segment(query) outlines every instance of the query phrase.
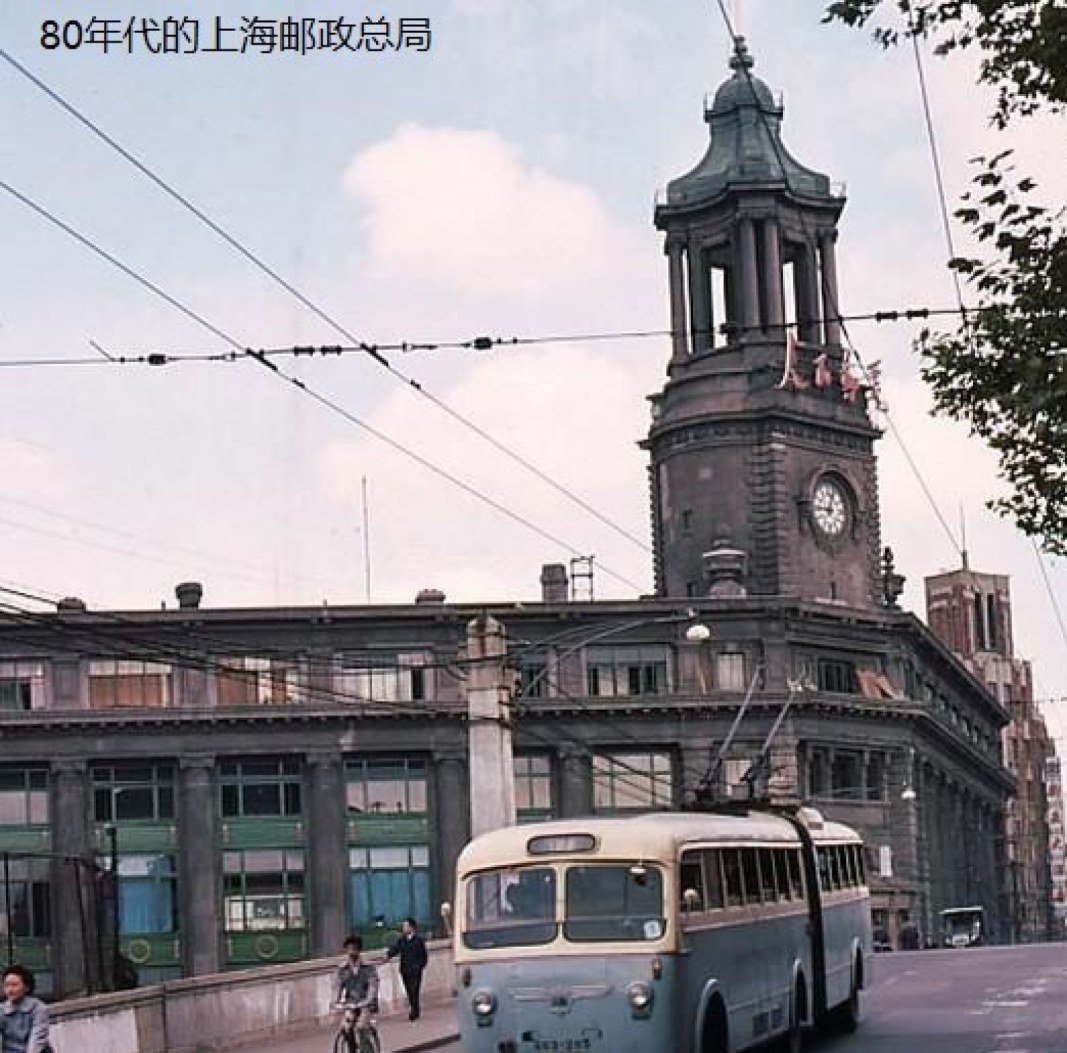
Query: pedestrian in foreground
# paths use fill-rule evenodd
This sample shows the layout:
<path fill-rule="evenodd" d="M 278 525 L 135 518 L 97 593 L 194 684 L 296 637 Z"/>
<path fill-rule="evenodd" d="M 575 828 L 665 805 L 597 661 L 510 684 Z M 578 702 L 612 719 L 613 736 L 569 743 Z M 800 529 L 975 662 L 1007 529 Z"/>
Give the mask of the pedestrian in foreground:
<path fill-rule="evenodd" d="M 42 1001 L 33 996 L 35 984 L 33 974 L 22 965 L 9 965 L 4 971 L 2 979 L 4 1000 L 0 1005 L 0 1053 L 53 1053 L 49 1041 L 49 1021 L 47 1008 Z"/>
<path fill-rule="evenodd" d="M 399 968 L 401 977 L 409 1003 L 409 1020 L 414 1021 L 420 1018 L 420 995 L 422 976 L 428 961 L 428 956 L 424 940 L 418 932 L 417 923 L 414 918 L 408 917 L 402 923 L 400 938 L 387 950 L 387 958 L 399 957 Z"/>

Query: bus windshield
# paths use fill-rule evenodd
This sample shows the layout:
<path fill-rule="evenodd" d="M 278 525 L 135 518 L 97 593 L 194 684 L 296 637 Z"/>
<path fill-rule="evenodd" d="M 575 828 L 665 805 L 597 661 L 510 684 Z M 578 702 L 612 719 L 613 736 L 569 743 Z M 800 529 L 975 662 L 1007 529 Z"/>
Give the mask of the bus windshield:
<path fill-rule="evenodd" d="M 659 870 L 636 864 L 615 866 L 571 866 L 566 870 L 564 935 L 569 940 L 578 942 L 658 940 L 664 935 L 665 927 L 662 874 Z"/>
<path fill-rule="evenodd" d="M 555 938 L 558 928 L 555 917 L 556 891 L 556 873 L 551 867 L 530 867 L 501 869 L 483 872 L 472 877 L 467 886 L 465 944 L 472 949 L 542 944 L 551 942 Z"/>

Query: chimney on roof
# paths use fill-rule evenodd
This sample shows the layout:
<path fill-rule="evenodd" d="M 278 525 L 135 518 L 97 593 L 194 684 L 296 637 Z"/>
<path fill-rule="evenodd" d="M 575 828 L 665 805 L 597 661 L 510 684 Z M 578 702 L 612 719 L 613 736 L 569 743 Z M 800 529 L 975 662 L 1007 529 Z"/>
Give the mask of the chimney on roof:
<path fill-rule="evenodd" d="M 202 585 L 198 582 L 184 582 L 176 585 L 175 592 L 180 608 L 191 609 L 199 608 L 203 593 Z"/>
<path fill-rule="evenodd" d="M 445 603 L 446 595 L 442 590 L 431 588 L 423 588 L 417 594 L 415 600 L 415 604 L 428 605 L 439 605 Z"/>
<path fill-rule="evenodd" d="M 568 575 L 565 567 L 562 563 L 543 564 L 541 572 L 542 601 L 546 603 L 564 603 L 568 601 L 569 594 L 568 587 Z"/>

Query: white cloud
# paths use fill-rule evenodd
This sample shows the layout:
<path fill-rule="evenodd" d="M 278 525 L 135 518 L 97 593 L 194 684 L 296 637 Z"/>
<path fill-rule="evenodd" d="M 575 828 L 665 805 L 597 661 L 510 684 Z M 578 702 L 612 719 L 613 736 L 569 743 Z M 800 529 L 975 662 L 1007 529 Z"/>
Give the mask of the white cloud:
<path fill-rule="evenodd" d="M 504 356 L 471 369 L 444 396 L 448 402 L 564 486 L 644 541 L 647 537 L 644 456 L 634 445 L 646 425 L 640 411 L 647 377 L 586 349 L 571 347 Z M 572 552 L 538 535 L 406 458 L 371 440 L 335 442 L 322 453 L 317 468 L 325 488 L 357 515 L 361 476 L 368 476 L 374 576 L 390 583 L 390 598 L 411 600 L 419 587 L 441 586 L 455 599 L 535 597 L 541 563 L 569 560 Z M 638 547 L 613 534 L 548 485 L 441 414 L 416 413 L 413 395 L 401 390 L 379 407 L 369 423 L 415 448 L 504 507 L 584 553 L 595 553 L 602 563 L 647 589 L 650 560 Z M 634 593 L 602 572 L 598 577 L 605 592 L 616 595 Z"/>
<path fill-rule="evenodd" d="M 426 128 L 406 123 L 388 140 L 371 146 L 355 159 L 345 175 L 345 185 L 367 208 L 368 268 L 379 276 L 444 291 L 477 303 L 503 300 L 536 303 L 618 284 L 644 267 L 636 238 L 615 224 L 590 189 L 524 164 L 517 150 L 495 133 Z"/>

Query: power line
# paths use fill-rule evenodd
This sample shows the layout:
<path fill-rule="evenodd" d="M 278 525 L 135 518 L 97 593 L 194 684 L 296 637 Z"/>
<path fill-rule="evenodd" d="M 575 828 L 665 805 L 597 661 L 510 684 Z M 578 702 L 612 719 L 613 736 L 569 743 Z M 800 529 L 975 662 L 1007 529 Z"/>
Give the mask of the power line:
<path fill-rule="evenodd" d="M 1061 610 L 1050 579 L 1043 554 L 1035 539 L 1031 538 L 1031 543 L 1034 549 L 1043 580 L 1053 609 L 1061 637 L 1067 647 L 1067 630 Z"/>
<path fill-rule="evenodd" d="M 945 191 L 942 169 L 930 102 L 917 32 L 911 30 L 911 37 L 926 131 L 937 192 L 944 236 L 949 253 L 949 260 L 956 259 L 956 254 L 947 204 L 947 196 Z M 966 326 L 967 315 L 963 302 L 963 296 L 959 273 L 950 267 L 960 313 Z"/>
<path fill-rule="evenodd" d="M 950 261 L 956 258 L 956 254 L 935 129 L 917 32 L 911 30 L 911 37 L 928 141 L 945 241 Z M 1030 538 L 1055 616 L 1061 637 L 1067 646 L 1067 630 L 1046 566 L 1044 556 L 1035 539 Z M 962 289 L 958 271 L 950 267 L 965 332 L 970 336 L 967 314 L 964 308 Z"/>
<path fill-rule="evenodd" d="M 395 368 L 377 348 L 361 340 L 216 221 L 94 122 L 1 47 L 0 57 L 47 96 L 186 210 L 250 263 L 334 330 L 350 341 L 396 379 L 429 401 L 440 410 L 579 507 L 588 514 L 646 552 L 652 551 L 646 543 L 602 513 L 599 509 L 563 485 L 549 474 L 427 389 L 418 381 Z"/>
<path fill-rule="evenodd" d="M 882 410 L 891 433 L 903 452 L 907 462 L 932 508 L 938 521 L 958 554 L 962 557 L 962 550 L 921 473 L 904 440 L 887 409 L 883 405 Z M 830 300 L 829 306 L 831 319 L 841 320 L 841 333 L 848 349 L 858 364 L 868 382 L 871 382 L 870 372 L 852 341 L 843 319 L 838 315 L 835 290 L 827 283 L 823 283 L 826 294 Z M 762 106 L 756 105 L 757 113 L 777 158 L 781 175 L 787 189 L 793 193 L 780 144 L 770 125 Z M 735 50 L 739 52 L 744 43 L 735 32 L 729 15 L 722 0 L 716 0 Z M 751 73 L 746 63 L 741 62 L 737 65 L 746 80 L 753 98 L 758 100 Z M 798 214 L 807 234 L 811 234 L 806 215 L 802 209 Z"/>
<path fill-rule="evenodd" d="M 242 356 L 256 363 L 352 424 L 367 432 L 389 447 L 516 523 L 575 556 L 584 556 L 582 550 L 559 538 L 457 476 L 366 422 L 298 378 L 282 370 L 261 352 L 242 346 L 240 342 L 155 284 L 42 206 L 1 180 L 0 188 L 142 286 L 234 348 L 240 350 Z M 605 573 L 638 592 L 641 586 L 601 562 L 597 565 Z"/>
<path fill-rule="evenodd" d="M 224 651 L 224 657 L 217 657 L 200 648 L 187 648 L 145 633 L 148 626 L 111 612 L 75 611 L 76 620 L 68 620 L 55 613 L 36 612 L 9 602 L 0 601 L 0 617 L 6 616 L 18 624 L 42 630 L 44 642 L 58 635 L 82 644 L 89 643 L 99 659 L 149 662 L 210 673 L 223 679 L 246 680 L 256 672 L 226 663 L 226 657 L 263 657 L 291 659 L 294 653 L 264 648 L 248 650 L 232 641 L 203 636 L 181 627 L 183 637 L 219 645 L 212 648 L 214 652 Z M 470 722 L 466 708 L 419 700 L 402 701 L 357 695 L 333 688 L 318 686 L 300 692 L 308 702 L 321 701 L 349 706 L 376 707 L 406 716 L 428 715 Z M 612 745 L 592 743 L 558 727 L 545 732 L 524 722 L 523 734 L 538 745 L 559 746 L 560 740 L 610 756 L 614 766 L 641 780 L 613 774 L 615 782 L 643 792 L 658 780 L 656 774 L 637 767 L 610 753 Z M 645 750 L 654 750 L 657 744 L 643 740 L 618 723 L 601 721 L 619 739 Z M 53 600 L 25 589 L 0 588 L 0 592 L 35 602 L 51 604 Z M 559 696 L 584 713 L 599 713 L 590 703 L 557 688 Z M 419 668 L 453 670 L 455 663 L 427 663 Z M 270 703 L 273 713 L 301 703 Z M 701 773 L 681 763 L 678 772 L 683 776 Z M 575 630 L 569 629 L 539 642 L 544 645 Z M 275 669 L 266 670 L 272 685 Z M 653 624 L 651 620 L 643 620 L 640 625 Z M 379 715 L 363 713 L 364 717 Z"/>
<path fill-rule="evenodd" d="M 371 345 L 379 350 L 404 352 L 460 350 L 488 351 L 492 349 L 600 341 L 623 341 L 672 336 L 671 329 L 649 329 L 592 332 L 533 336 L 482 336 L 459 340 L 404 342 Z M 0 360 L 0 367 L 146 365 L 154 367 L 185 362 L 212 362 L 233 363 L 241 360 L 243 353 L 233 352 L 210 353 L 188 352 L 131 351 L 125 354 L 97 357 L 35 358 Z M 960 314 L 965 317 L 990 312 L 1010 312 L 1036 320 L 1067 318 L 1067 312 L 1041 312 L 1024 310 L 1007 304 L 944 308 L 925 307 L 897 308 L 848 314 L 835 314 L 832 319 L 820 316 L 810 319 L 815 325 L 828 321 L 868 321 L 881 324 L 925 320 L 935 317 Z M 365 353 L 361 345 L 319 344 L 257 348 L 266 357 L 320 358 L 327 359 Z M 795 323 L 784 322 L 765 325 L 744 326 L 731 323 L 720 326 L 716 331 L 723 335 L 743 335 L 749 332 L 788 331 Z M 708 331 L 698 328 L 691 331 L 699 335 Z"/>
<path fill-rule="evenodd" d="M 0 188 L 31 210 L 78 242 L 93 253 L 113 266 L 171 306 L 232 347 L 241 348 L 241 343 L 150 281 L 45 208 L 4 181 L 0 181 Z"/>

